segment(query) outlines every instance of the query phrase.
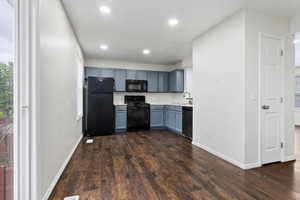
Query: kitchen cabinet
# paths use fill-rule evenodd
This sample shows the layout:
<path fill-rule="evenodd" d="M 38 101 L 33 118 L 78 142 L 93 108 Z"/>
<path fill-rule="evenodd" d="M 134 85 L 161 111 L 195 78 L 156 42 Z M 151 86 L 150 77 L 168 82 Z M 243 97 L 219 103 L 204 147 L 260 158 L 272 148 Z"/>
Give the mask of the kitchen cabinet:
<path fill-rule="evenodd" d="M 99 68 L 93 67 L 86 67 L 85 70 L 85 76 L 87 77 L 92 76 L 97 77 L 110 78 L 114 78 L 114 69 Z"/>
<path fill-rule="evenodd" d="M 126 90 L 126 70 L 124 69 L 115 69 L 114 73 L 115 85 L 115 91 L 120 92 L 125 92 Z"/>
<path fill-rule="evenodd" d="M 148 88 L 148 92 L 158 92 L 158 72 L 150 71 L 147 72 Z"/>
<path fill-rule="evenodd" d="M 148 92 L 155 93 L 180 93 L 184 92 L 184 70 L 175 70 L 171 72 L 146 71 L 142 70 L 117 69 L 109 68 L 85 67 L 85 77 L 92 76 L 110 78 L 114 78 L 115 82 L 115 91 L 120 92 L 125 92 L 126 88 L 126 80 L 148 80 Z"/>
<path fill-rule="evenodd" d="M 127 106 L 115 106 L 115 131 L 118 132 L 122 132 L 127 130 Z"/>
<path fill-rule="evenodd" d="M 150 115 L 150 127 L 153 129 L 157 129 L 166 128 L 179 134 L 182 134 L 182 124 L 183 118 L 182 113 L 182 106 L 178 106 L 166 105 L 168 106 L 160 105 L 151 105 L 150 110 L 151 110 Z M 123 105 L 119 106 L 115 106 L 115 128 L 116 132 L 122 132 L 127 130 L 127 107 L 126 105 Z"/>
<path fill-rule="evenodd" d="M 99 76 L 103 78 L 114 78 L 114 69 L 108 68 L 101 68 L 103 69 L 99 69 Z"/>
<path fill-rule="evenodd" d="M 176 112 L 175 115 L 175 122 L 176 120 L 175 129 L 176 131 L 181 133 L 182 131 L 182 112 Z"/>
<path fill-rule="evenodd" d="M 158 75 L 158 92 L 165 93 L 167 93 L 169 89 L 169 83 L 168 85 L 169 79 L 169 73 L 167 72 L 159 72 Z"/>
<path fill-rule="evenodd" d="M 147 80 L 147 71 L 144 71 L 138 70 L 136 75 L 136 79 L 139 80 Z"/>
<path fill-rule="evenodd" d="M 137 70 L 126 70 L 126 79 L 131 80 L 137 80 Z"/>
<path fill-rule="evenodd" d="M 182 131 L 182 107 L 180 106 L 166 106 L 166 127 L 171 130 L 176 131 L 174 132 L 181 133 Z"/>
<path fill-rule="evenodd" d="M 165 113 L 164 106 L 162 105 L 154 105 L 156 106 L 151 106 L 150 120 L 150 124 L 151 128 L 161 128 L 165 127 Z"/>
<path fill-rule="evenodd" d="M 88 77 L 99 77 L 101 73 L 99 68 L 90 67 L 86 67 L 85 70 L 85 76 Z"/>
<path fill-rule="evenodd" d="M 170 72 L 169 75 L 169 80 L 168 91 L 170 92 L 174 92 L 176 90 L 175 81 L 176 83 L 175 76 L 175 72 Z"/>
<path fill-rule="evenodd" d="M 167 125 L 166 127 L 172 130 L 176 130 L 175 126 L 176 124 L 176 112 L 172 110 L 167 110 L 166 113 L 166 125 Z"/>
<path fill-rule="evenodd" d="M 184 92 L 184 71 L 182 70 L 175 70 L 169 73 L 169 92 L 178 92 L 176 93 Z"/>

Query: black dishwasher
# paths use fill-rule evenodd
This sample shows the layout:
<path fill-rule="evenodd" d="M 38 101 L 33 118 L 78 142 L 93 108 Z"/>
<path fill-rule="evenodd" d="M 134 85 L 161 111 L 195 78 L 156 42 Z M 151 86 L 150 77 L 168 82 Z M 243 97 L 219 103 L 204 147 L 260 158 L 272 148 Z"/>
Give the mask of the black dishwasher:
<path fill-rule="evenodd" d="M 191 140 L 192 140 L 193 136 L 193 107 L 185 106 L 183 108 L 183 116 L 182 121 L 183 135 L 187 138 Z"/>

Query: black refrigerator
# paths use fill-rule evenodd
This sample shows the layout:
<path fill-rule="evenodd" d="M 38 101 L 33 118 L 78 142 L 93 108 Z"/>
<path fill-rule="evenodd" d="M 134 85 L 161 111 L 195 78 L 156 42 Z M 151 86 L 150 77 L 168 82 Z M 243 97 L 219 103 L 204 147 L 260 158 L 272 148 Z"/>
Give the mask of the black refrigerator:
<path fill-rule="evenodd" d="M 98 136 L 111 135 L 114 131 L 114 110 L 113 99 L 114 83 L 114 79 L 110 78 L 88 77 L 86 81 L 85 88 L 85 100 L 84 105 L 85 109 L 85 118 L 84 122 L 85 130 L 85 135 L 90 136 Z"/>

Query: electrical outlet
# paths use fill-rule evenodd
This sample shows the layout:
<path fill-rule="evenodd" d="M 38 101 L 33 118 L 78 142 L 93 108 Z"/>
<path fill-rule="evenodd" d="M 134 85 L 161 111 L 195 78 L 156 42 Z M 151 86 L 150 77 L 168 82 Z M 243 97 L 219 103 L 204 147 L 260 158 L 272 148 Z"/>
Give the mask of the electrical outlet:
<path fill-rule="evenodd" d="M 92 139 L 87 139 L 86 142 L 86 144 L 90 144 L 94 143 L 94 140 Z"/>
<path fill-rule="evenodd" d="M 75 196 L 73 196 L 65 197 L 64 200 L 79 200 L 79 196 L 77 195 Z"/>

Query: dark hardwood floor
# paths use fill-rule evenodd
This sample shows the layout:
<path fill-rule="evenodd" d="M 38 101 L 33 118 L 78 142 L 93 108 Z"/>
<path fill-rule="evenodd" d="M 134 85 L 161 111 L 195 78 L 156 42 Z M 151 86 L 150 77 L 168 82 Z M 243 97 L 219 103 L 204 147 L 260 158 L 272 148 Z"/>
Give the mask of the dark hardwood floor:
<path fill-rule="evenodd" d="M 244 171 L 192 145 L 188 140 L 167 131 L 153 131 L 151 132 L 139 132 L 95 138 L 95 144 L 85 144 L 81 142 L 67 167 L 51 195 L 50 200 L 62 200 L 65 196 L 74 195 L 80 195 L 80 200 L 108 200 L 112 199 L 119 200 L 143 200 L 170 199 L 174 200 L 207 199 L 214 199 L 218 200 L 227 199 L 277 199 L 281 200 L 300 199 L 300 162 L 279 163 L 265 166 L 258 169 Z M 300 145 L 300 127 L 296 132 L 299 145 Z M 298 159 L 300 160 L 300 149 L 298 145 Z"/>

